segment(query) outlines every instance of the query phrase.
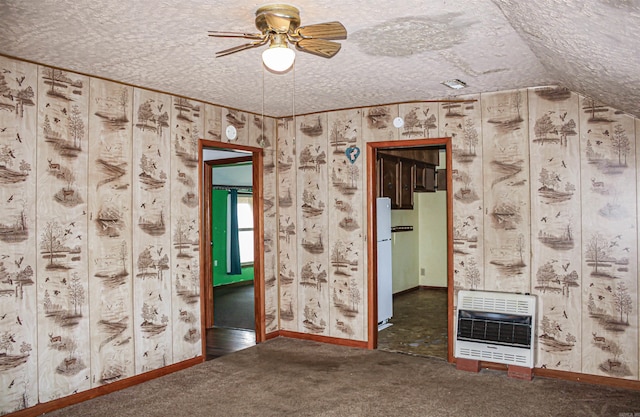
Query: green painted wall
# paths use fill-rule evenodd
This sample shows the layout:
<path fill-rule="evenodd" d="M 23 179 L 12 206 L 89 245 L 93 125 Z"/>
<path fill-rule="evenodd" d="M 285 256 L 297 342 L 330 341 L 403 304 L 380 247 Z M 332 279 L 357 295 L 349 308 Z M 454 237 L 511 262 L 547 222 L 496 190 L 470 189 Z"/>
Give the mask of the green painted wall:
<path fill-rule="evenodd" d="M 247 281 L 252 281 L 254 278 L 254 267 L 242 267 L 242 275 L 228 275 L 226 272 L 227 268 L 226 261 L 226 239 L 227 235 L 226 231 L 227 221 L 227 196 L 228 192 L 225 190 L 212 190 L 212 202 L 211 206 L 212 212 L 211 221 L 213 249 L 212 248 L 213 272 L 213 285 L 216 286 Z"/>

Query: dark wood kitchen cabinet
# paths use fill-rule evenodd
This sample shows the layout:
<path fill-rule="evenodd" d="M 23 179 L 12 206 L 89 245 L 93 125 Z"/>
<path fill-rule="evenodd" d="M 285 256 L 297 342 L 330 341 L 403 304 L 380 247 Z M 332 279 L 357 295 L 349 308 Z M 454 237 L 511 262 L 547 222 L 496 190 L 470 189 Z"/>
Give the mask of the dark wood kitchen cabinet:
<path fill-rule="evenodd" d="M 383 155 L 378 158 L 378 173 L 379 177 L 378 188 L 378 197 L 389 197 L 391 200 L 391 208 L 397 208 L 398 198 L 398 190 L 397 186 L 399 174 L 399 162 L 398 158 L 390 156 Z"/>
<path fill-rule="evenodd" d="M 378 157 L 378 196 L 383 197 L 389 197 L 391 200 L 391 209 L 413 209 L 413 196 L 415 176 L 415 163 L 412 161 L 383 154 Z"/>
<path fill-rule="evenodd" d="M 414 201 L 413 192 L 436 192 L 436 166 L 428 162 L 418 161 L 408 158 L 399 157 L 395 155 L 390 155 L 386 153 L 378 153 L 378 191 L 377 195 L 380 197 L 389 197 L 391 200 L 391 209 L 413 209 Z"/>
<path fill-rule="evenodd" d="M 446 169 L 439 169 L 436 174 L 437 180 L 437 190 L 440 191 L 445 191 L 447 188 L 447 173 Z"/>
<path fill-rule="evenodd" d="M 415 171 L 415 163 L 409 160 L 401 159 L 399 168 L 400 174 L 398 185 L 398 209 L 413 209 L 413 199 Z"/>
<path fill-rule="evenodd" d="M 436 186 L 435 188 L 436 181 L 435 166 L 417 162 L 419 163 L 415 163 L 415 180 L 414 191 L 419 192 L 436 192 Z"/>

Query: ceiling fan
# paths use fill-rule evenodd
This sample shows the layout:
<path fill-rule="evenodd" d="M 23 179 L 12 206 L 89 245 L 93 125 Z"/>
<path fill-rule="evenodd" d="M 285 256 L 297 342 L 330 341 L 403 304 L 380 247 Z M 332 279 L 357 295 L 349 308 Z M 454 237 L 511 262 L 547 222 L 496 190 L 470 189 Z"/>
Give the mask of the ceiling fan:
<path fill-rule="evenodd" d="M 300 26 L 300 19 L 299 10 L 293 6 L 282 4 L 274 4 L 261 7 L 256 11 L 255 24 L 260 33 L 251 33 L 216 31 L 209 31 L 209 36 L 216 37 L 242 38 L 252 40 L 251 42 L 217 52 L 215 57 L 221 57 L 269 43 L 269 47 L 263 54 L 263 61 L 268 67 L 277 72 L 285 71 L 292 65 L 296 54 L 288 47 L 288 43 L 293 44 L 298 50 L 327 58 L 331 58 L 339 52 L 342 45 L 334 40 L 343 40 L 347 38 L 347 31 L 341 23 L 336 21 L 304 26 Z M 269 55 L 285 55 L 285 62 L 273 69 L 267 62 Z"/>

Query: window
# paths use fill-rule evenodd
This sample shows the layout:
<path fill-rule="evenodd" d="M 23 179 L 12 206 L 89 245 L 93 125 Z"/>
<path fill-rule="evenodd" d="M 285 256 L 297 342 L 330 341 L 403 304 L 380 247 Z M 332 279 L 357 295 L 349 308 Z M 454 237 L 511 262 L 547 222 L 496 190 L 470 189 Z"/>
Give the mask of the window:
<path fill-rule="evenodd" d="M 242 265 L 252 265 L 254 260 L 254 236 L 253 213 L 253 199 L 252 195 L 239 195 L 237 201 L 238 223 L 240 254 L 240 261 Z"/>

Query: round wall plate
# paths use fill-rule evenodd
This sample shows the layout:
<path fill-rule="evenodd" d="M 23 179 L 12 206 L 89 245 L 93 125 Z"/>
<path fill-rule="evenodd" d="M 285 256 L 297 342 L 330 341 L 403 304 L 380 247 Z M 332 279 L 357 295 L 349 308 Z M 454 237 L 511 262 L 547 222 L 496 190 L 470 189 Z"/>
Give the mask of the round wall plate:
<path fill-rule="evenodd" d="M 237 131 L 235 127 L 233 125 L 229 125 L 226 129 L 226 135 L 229 140 L 233 140 L 235 139 L 237 135 Z"/>
<path fill-rule="evenodd" d="M 393 121 L 393 125 L 397 128 L 401 128 L 404 124 L 404 120 L 400 117 L 396 117 Z"/>

